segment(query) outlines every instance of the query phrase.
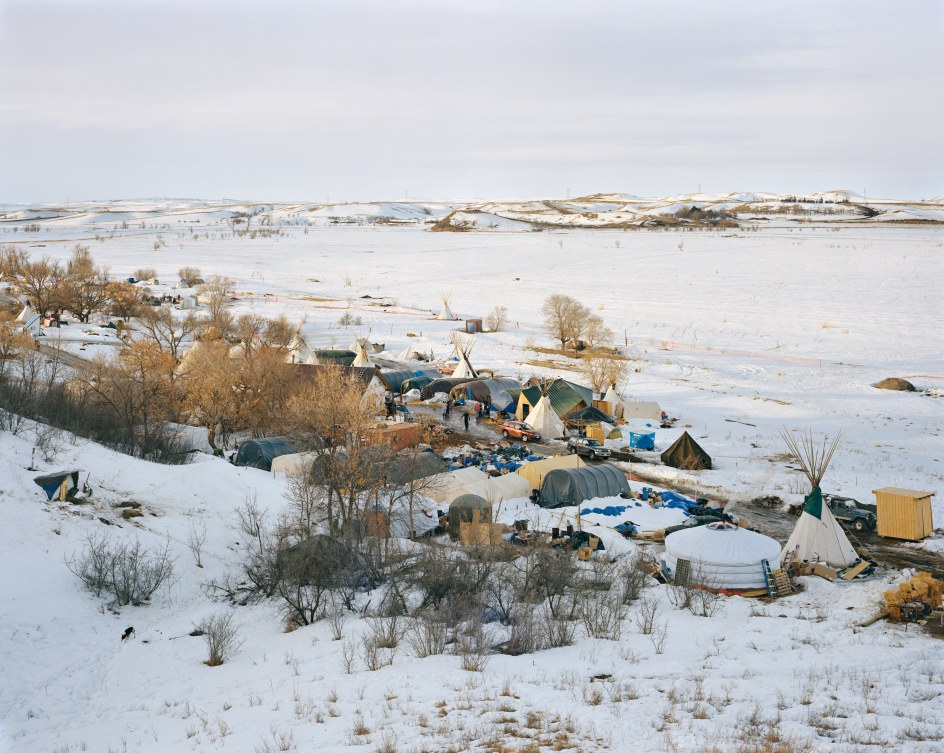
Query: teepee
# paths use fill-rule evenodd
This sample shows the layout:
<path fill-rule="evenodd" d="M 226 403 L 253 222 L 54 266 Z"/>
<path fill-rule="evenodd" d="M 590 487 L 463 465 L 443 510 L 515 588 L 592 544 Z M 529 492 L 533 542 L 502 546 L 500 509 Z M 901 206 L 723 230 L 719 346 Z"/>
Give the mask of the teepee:
<path fill-rule="evenodd" d="M 313 354 L 303 337 L 299 328 L 295 331 L 289 344 L 286 359 L 287 363 L 304 364 L 308 364 L 313 363 Z"/>
<path fill-rule="evenodd" d="M 562 437 L 566 435 L 566 430 L 563 422 L 552 406 L 547 393 L 553 381 L 549 380 L 541 386 L 541 398 L 525 419 L 524 422 L 541 434 L 542 439 L 548 440 Z"/>
<path fill-rule="evenodd" d="M 474 345 L 474 340 L 470 337 L 466 338 L 456 335 L 453 339 L 455 350 L 458 354 L 459 360 L 459 364 L 453 372 L 452 377 L 456 378 L 473 379 L 477 378 L 477 374 L 470 362 L 468 357 L 472 350 Z"/>
<path fill-rule="evenodd" d="M 356 351 L 357 355 L 351 366 L 362 368 L 368 368 L 374 366 L 368 358 L 366 341 L 359 341 Z"/>
<path fill-rule="evenodd" d="M 452 311 L 450 307 L 451 293 L 444 291 L 441 294 L 442 308 L 435 318 L 438 320 L 446 320 L 453 321 L 459 318 Z"/>
<path fill-rule="evenodd" d="M 605 394 L 603 398 L 604 401 L 610 403 L 612 410 L 612 414 L 615 418 L 619 419 L 623 418 L 623 404 L 622 400 L 617 393 L 614 384 L 611 384 Z"/>
<path fill-rule="evenodd" d="M 792 555 L 794 562 L 823 562 L 835 568 L 844 568 L 856 562 L 859 558 L 840 525 L 823 500 L 820 485 L 821 480 L 839 443 L 841 435 L 837 435 L 828 446 L 825 437 L 821 448 L 816 447 L 811 433 L 799 442 L 792 434 L 781 432 L 790 453 L 810 482 L 813 490 L 805 497 L 804 507 L 796 526 L 781 553 L 782 562 Z"/>
<path fill-rule="evenodd" d="M 18 324 L 26 325 L 34 318 L 33 308 L 30 302 L 27 300 L 23 308 L 15 320 Z"/>

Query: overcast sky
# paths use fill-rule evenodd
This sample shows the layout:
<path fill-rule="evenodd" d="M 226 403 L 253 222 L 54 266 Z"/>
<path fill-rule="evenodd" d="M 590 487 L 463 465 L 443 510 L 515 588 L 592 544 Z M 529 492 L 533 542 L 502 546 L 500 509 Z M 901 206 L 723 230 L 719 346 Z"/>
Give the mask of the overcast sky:
<path fill-rule="evenodd" d="M 944 195 L 944 3 L 843 1 L 658 2 L 526 1 L 266 0 L 0 1 L 0 201 L 25 202 L 160 196 L 292 200 L 545 196 L 615 191 L 654 197 L 696 190 L 804 192 L 844 187 L 873 196 L 923 198 Z"/>

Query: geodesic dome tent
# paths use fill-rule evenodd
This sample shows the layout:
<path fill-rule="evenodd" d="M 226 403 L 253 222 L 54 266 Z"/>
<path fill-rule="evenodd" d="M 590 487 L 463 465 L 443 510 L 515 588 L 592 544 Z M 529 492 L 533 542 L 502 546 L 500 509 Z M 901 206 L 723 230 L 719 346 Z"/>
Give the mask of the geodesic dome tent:
<path fill-rule="evenodd" d="M 765 563 L 771 569 L 779 568 L 780 546 L 774 539 L 729 523 L 719 522 L 673 532 L 665 540 L 666 549 L 663 562 L 675 581 L 684 584 L 700 585 L 710 589 L 753 589 L 766 587 Z"/>

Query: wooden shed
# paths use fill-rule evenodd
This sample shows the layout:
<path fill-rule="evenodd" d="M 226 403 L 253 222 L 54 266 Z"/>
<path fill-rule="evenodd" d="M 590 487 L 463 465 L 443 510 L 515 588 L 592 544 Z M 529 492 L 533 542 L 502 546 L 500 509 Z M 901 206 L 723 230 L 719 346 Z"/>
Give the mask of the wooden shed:
<path fill-rule="evenodd" d="M 465 332 L 469 334 L 479 333 L 483 332 L 483 323 L 481 319 L 468 319 L 465 323 Z"/>
<path fill-rule="evenodd" d="M 931 503 L 932 492 L 893 487 L 872 490 L 876 497 L 877 519 L 877 531 L 880 536 L 916 541 L 923 539 L 933 531 Z"/>
<path fill-rule="evenodd" d="M 368 431 L 365 438 L 367 445 L 386 445 L 392 447 L 397 451 L 418 445 L 421 437 L 421 426 L 417 423 L 406 422 L 402 423 L 390 423 Z"/>

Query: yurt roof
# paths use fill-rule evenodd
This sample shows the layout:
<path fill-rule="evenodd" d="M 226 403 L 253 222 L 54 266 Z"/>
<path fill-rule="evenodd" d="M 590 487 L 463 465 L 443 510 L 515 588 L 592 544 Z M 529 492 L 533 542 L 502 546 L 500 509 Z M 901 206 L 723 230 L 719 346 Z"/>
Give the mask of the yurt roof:
<path fill-rule="evenodd" d="M 677 558 L 708 565 L 751 565 L 767 559 L 775 567 L 779 561 L 781 548 L 779 543 L 770 537 L 731 524 L 719 523 L 712 523 L 707 525 L 686 529 L 672 533 L 665 540 L 666 552 Z"/>

